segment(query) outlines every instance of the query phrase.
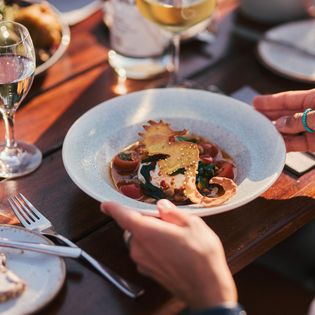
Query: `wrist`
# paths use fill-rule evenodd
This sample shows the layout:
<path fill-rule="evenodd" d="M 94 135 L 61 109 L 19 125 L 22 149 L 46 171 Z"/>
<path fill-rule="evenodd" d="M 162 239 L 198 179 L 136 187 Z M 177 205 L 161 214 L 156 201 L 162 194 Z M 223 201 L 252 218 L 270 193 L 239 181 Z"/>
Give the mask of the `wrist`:
<path fill-rule="evenodd" d="M 231 281 L 227 283 L 221 283 L 217 285 L 213 281 L 211 289 L 207 287 L 203 290 L 196 290 L 196 294 L 192 294 L 189 300 L 186 301 L 191 309 L 195 311 L 206 309 L 218 306 L 233 306 L 238 305 L 237 301 L 238 301 L 236 288 L 234 283 L 235 282 Z"/>

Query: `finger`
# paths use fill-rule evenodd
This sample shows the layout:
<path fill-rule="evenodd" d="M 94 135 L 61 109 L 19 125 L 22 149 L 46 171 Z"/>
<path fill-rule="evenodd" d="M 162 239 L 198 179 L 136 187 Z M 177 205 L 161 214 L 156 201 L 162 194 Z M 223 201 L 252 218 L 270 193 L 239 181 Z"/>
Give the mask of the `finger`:
<path fill-rule="evenodd" d="M 146 239 L 152 237 L 152 235 L 159 236 L 167 236 L 170 234 L 178 233 L 178 227 L 168 222 L 159 219 L 155 217 L 144 215 L 136 211 L 115 202 L 105 202 L 101 204 L 101 209 L 104 213 L 109 215 L 113 217 L 122 228 L 131 232 L 132 232 L 132 241 L 137 240 Z"/>
<path fill-rule="evenodd" d="M 290 135 L 284 137 L 285 145 L 286 143 L 286 148 L 287 152 L 302 152 L 315 151 L 315 136 L 313 135 L 304 133 L 304 134 L 298 136 L 294 136 Z"/>
<path fill-rule="evenodd" d="M 101 211 L 106 214 L 112 217 L 123 229 L 128 230 L 132 232 L 134 228 L 138 225 L 141 220 L 143 216 L 139 213 L 133 210 L 118 203 L 110 201 L 106 202 L 101 203 Z"/>
<path fill-rule="evenodd" d="M 296 112 L 294 109 L 293 111 L 287 110 L 279 110 L 271 111 L 267 110 L 269 111 L 261 111 L 262 114 L 268 118 L 273 121 L 278 119 L 279 118 L 283 116 L 291 116 L 295 114 Z"/>
<path fill-rule="evenodd" d="M 160 218 L 164 221 L 180 226 L 186 226 L 188 222 L 189 218 L 188 215 L 182 212 L 172 203 L 168 200 L 164 199 L 157 201 L 157 207 L 159 211 L 160 215 Z"/>
<path fill-rule="evenodd" d="M 278 119 L 275 123 L 276 128 L 282 133 L 290 134 L 294 134 L 302 132 L 306 131 L 305 130 L 302 120 L 303 113 L 297 113 L 292 116 L 285 116 Z M 307 120 L 307 126 L 312 129 L 315 129 L 315 111 L 311 111 L 313 112 L 308 113 L 306 118 Z"/>
<path fill-rule="evenodd" d="M 266 95 L 256 96 L 253 101 L 253 104 L 256 109 L 261 111 L 266 110 L 276 110 L 278 109 L 283 110 L 288 110 L 303 111 L 305 108 L 315 106 L 315 89 L 310 90 L 298 91 L 292 91 L 279 93 L 270 95 Z"/>

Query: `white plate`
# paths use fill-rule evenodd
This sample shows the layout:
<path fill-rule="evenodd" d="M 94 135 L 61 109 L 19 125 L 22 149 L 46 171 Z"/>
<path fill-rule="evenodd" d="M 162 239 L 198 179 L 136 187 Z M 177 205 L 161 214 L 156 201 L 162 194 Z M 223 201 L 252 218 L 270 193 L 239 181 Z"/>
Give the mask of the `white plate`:
<path fill-rule="evenodd" d="M 109 174 L 109 164 L 112 158 L 125 147 L 138 139 L 138 134 L 142 129 L 142 125 L 151 119 L 155 120 L 162 119 L 170 123 L 173 128 L 178 130 L 186 128 L 195 133 L 202 135 L 217 144 L 232 156 L 238 169 L 237 181 L 238 187 L 236 195 L 224 204 L 213 208 L 196 208 L 196 206 L 182 206 L 184 210 L 201 216 L 223 212 L 240 206 L 257 197 L 273 184 L 280 174 L 283 168 L 285 159 L 285 148 L 283 140 L 270 121 L 247 105 L 232 98 L 199 90 L 175 89 L 158 89 L 146 90 L 111 99 L 93 108 L 76 121 L 67 133 L 63 146 L 63 162 L 68 173 L 74 182 L 86 193 L 99 201 L 110 200 L 115 200 L 147 214 L 156 215 L 155 205 L 151 205 L 128 198 L 117 191 L 114 187 Z"/>
<path fill-rule="evenodd" d="M 59 44 L 57 48 L 54 50 L 45 49 L 46 53 L 49 53 L 50 57 L 44 62 L 36 66 L 35 73 L 35 75 L 38 75 L 44 72 L 58 61 L 64 54 L 69 46 L 71 34 L 70 33 L 70 29 L 68 24 L 66 20 L 62 18 L 62 16 L 60 12 L 57 8 L 52 5 L 50 5 L 52 10 L 54 11 L 57 16 L 59 22 L 61 27 L 61 39 Z M 10 16 L 6 18 L 10 18 Z"/>
<path fill-rule="evenodd" d="M 300 81 L 315 82 L 315 57 L 310 57 L 293 49 L 264 41 L 260 41 L 258 45 L 258 54 L 265 65 L 272 70 L 281 75 Z M 270 30 L 266 33 L 266 37 L 273 39 L 277 39 L 291 43 L 304 49 L 315 54 L 315 20 L 304 20 L 302 21 L 287 23 L 274 28 Z"/>
<path fill-rule="evenodd" d="M 35 75 L 38 75 L 44 72 L 53 65 L 63 56 L 67 49 L 70 43 L 71 35 L 69 26 L 65 19 L 62 16 L 59 10 L 53 6 L 51 5 L 52 8 L 58 16 L 61 24 L 61 41 L 58 47 L 48 59 L 44 62 L 38 66 L 37 66 L 35 71 Z"/>
<path fill-rule="evenodd" d="M 54 6 L 61 12 L 64 19 L 69 25 L 73 25 L 78 23 L 87 18 L 101 8 L 103 3 L 101 0 L 48 0 Z"/>
<path fill-rule="evenodd" d="M 52 300 L 61 288 L 65 280 L 66 270 L 64 260 L 55 256 L 20 250 L 16 249 L 0 248 L 0 252 L 6 253 L 8 268 L 26 282 L 27 286 L 22 295 L 16 298 L 0 304 L 0 314 L 5 315 L 17 315 L 28 314 L 38 310 Z M 52 244 L 48 239 L 40 235 L 20 227 L 15 227 L 7 225 L 0 225 L 0 237 L 2 237 L 14 240 Z"/>

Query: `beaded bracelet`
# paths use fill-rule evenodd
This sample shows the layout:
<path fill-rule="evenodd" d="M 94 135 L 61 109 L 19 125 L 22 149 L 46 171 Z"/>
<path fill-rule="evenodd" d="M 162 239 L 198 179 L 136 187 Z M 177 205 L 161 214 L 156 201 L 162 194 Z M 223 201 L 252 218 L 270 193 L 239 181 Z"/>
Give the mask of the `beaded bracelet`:
<path fill-rule="evenodd" d="M 302 119 L 302 123 L 304 127 L 304 128 L 307 132 L 312 133 L 314 132 L 314 130 L 310 128 L 307 124 L 307 116 L 309 112 L 313 111 L 313 109 L 312 108 L 308 108 L 303 112 Z"/>

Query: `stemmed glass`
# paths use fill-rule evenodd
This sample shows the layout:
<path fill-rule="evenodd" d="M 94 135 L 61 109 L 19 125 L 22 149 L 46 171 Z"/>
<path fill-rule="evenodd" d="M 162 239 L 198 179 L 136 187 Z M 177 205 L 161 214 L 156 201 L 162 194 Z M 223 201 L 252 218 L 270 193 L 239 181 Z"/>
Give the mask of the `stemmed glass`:
<path fill-rule="evenodd" d="M 7 178 L 12 178 L 24 175 L 29 173 L 36 169 L 40 164 L 42 159 L 42 154 L 35 146 L 21 141 L 16 141 L 14 135 L 14 119 L 16 110 L 28 92 L 33 81 L 34 73 L 36 65 L 35 60 L 35 53 L 32 41 L 28 30 L 21 24 L 9 21 L 0 21 L 0 112 L 4 120 L 5 134 L 5 140 L 4 144 L 0 144 L 0 177 Z"/>
<path fill-rule="evenodd" d="M 172 67 L 172 72 L 170 77 L 169 86 L 176 86 L 178 83 L 179 59 L 180 47 L 180 41 L 181 33 L 191 27 L 201 22 L 210 17 L 214 10 L 216 1 L 214 0 L 136 0 L 137 5 L 142 15 L 166 30 L 172 33 L 172 40 L 174 48 L 173 50 Z"/>

